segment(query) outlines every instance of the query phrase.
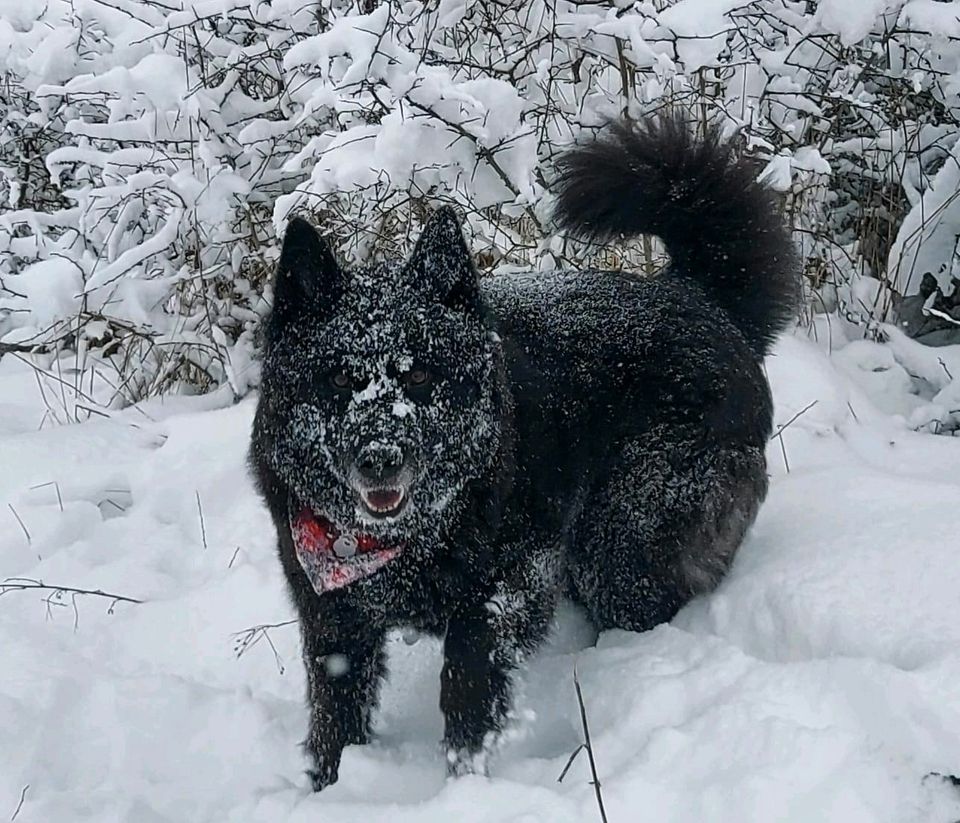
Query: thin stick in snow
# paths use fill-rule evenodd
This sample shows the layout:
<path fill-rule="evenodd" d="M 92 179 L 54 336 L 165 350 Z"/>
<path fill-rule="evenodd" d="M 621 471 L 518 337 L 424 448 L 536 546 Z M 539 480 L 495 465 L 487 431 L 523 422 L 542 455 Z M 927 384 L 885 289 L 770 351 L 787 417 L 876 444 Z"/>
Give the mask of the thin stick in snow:
<path fill-rule="evenodd" d="M 818 403 L 818 400 L 814 400 L 801 410 L 794 415 L 786 422 L 778 427 L 776 432 L 772 435 L 770 439 L 779 439 L 782 453 L 787 473 L 790 473 L 790 469 L 782 433 L 794 422 Z"/>
<path fill-rule="evenodd" d="M 19 800 L 18 804 L 10 819 L 11 823 L 15 820 L 19 813 L 23 805 L 25 799 L 26 793 L 30 787 L 30 784 L 26 784 L 22 789 Z"/>
<path fill-rule="evenodd" d="M 28 542 L 28 544 L 32 543 L 31 536 L 28 530 L 23 521 L 20 517 L 11 503 L 8 503 L 8 506 L 11 511 L 19 524 L 25 535 Z"/>
<path fill-rule="evenodd" d="M 587 752 L 596 799 L 602 823 L 608 823 L 602 796 L 601 785 L 596 766 L 584 701 L 576 667 L 575 666 L 573 676 L 576 694 L 579 707 L 581 722 L 584 735 L 584 741 L 582 746 Z"/>
<path fill-rule="evenodd" d="M 953 380 L 953 376 L 947 366 L 942 357 L 938 357 L 938 361 L 943 370 L 951 381 Z"/>
<path fill-rule="evenodd" d="M 196 494 L 196 499 L 200 523 L 203 548 L 207 550 L 207 542 L 204 519 L 199 491 L 197 489 Z"/>
<path fill-rule="evenodd" d="M 574 750 L 569 757 L 567 762 L 559 776 L 556 782 L 561 783 L 572 766 L 580 752 L 585 748 L 585 744 L 581 743 Z"/>
<path fill-rule="evenodd" d="M 61 491 L 57 481 L 50 481 L 48 482 L 36 485 L 30 487 L 31 490 L 34 490 L 47 487 L 48 486 L 53 485 L 55 488 L 57 496 L 59 508 L 61 513 L 64 511 Z"/>

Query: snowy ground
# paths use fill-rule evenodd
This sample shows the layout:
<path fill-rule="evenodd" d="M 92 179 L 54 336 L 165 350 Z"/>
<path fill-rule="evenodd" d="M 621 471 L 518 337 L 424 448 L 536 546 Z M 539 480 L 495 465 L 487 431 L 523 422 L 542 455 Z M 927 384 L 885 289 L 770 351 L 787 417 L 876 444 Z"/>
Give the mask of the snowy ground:
<path fill-rule="evenodd" d="M 346 750 L 340 783 L 317 796 L 309 792 L 297 743 L 305 732 L 304 686 L 295 627 L 277 627 L 237 658 L 237 631 L 290 619 L 268 518 L 251 489 L 243 461 L 253 402 L 215 409 L 218 398 L 179 399 L 76 425 L 37 428 L 45 412 L 30 369 L 10 355 L 0 363 L 0 575 L 112 592 L 146 601 L 139 605 L 70 595 L 46 604 L 40 591 L 10 591 L 0 599 L 0 817 L 20 821 L 419 821 L 588 821 L 598 819 L 586 759 L 580 756 L 561 785 L 556 779 L 581 736 L 571 673 L 579 667 L 609 821 L 952 823 L 960 818 L 960 790 L 930 773 L 960 774 L 960 439 L 912 432 L 904 421 L 925 412 L 915 384 L 886 348 L 860 342 L 825 357 L 821 345 L 797 337 L 785 339 L 768 362 L 781 424 L 807 408 L 770 447 L 772 492 L 728 579 L 715 594 L 689 606 L 673 623 L 643 635 L 610 632 L 589 648 L 586 629 L 570 608 L 562 615 L 552 645 L 532 661 L 519 689 L 517 724 L 489 778 L 446 779 L 439 750 L 438 644 L 391 642 L 393 678 L 384 695 L 376 744 Z M 960 352 L 941 350 L 940 354 L 960 372 Z"/>

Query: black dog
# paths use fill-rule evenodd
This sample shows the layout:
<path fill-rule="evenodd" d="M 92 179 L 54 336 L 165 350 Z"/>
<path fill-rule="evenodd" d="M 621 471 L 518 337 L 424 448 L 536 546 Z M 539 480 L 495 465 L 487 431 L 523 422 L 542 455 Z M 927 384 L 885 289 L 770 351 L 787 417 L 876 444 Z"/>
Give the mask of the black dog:
<path fill-rule="evenodd" d="M 756 171 L 713 131 L 698 141 L 675 115 L 654 122 L 613 126 L 602 139 L 562 157 L 557 184 L 559 223 L 599 239 L 648 232 L 662 237 L 672 257 L 672 267 L 654 280 L 601 271 L 534 273 L 478 279 L 453 211 L 441 209 L 430 219 L 410 259 L 345 272 L 308 222 L 291 220 L 278 264 L 259 404 L 254 424 L 250 462 L 278 530 L 280 556 L 300 618 L 312 720 L 306 745 L 314 761 L 313 780 L 317 790 L 335 781 L 344 745 L 365 742 L 384 667 L 384 635 L 400 625 L 445 635 L 441 702 L 450 772 L 479 769 L 508 712 L 511 673 L 547 632 L 558 596 L 570 593 L 599 627 L 644 630 L 671 618 L 691 597 L 714 586 L 728 567 L 767 490 L 764 448 L 771 431 L 771 402 L 760 359 L 792 313 L 798 282 L 792 248 L 769 193 L 756 183 Z"/>

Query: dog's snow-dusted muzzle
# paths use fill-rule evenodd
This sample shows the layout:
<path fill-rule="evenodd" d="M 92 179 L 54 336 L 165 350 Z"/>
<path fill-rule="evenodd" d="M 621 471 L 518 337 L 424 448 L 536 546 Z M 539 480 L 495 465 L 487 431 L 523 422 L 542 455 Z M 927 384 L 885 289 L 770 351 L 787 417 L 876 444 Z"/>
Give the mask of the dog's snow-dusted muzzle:
<path fill-rule="evenodd" d="M 410 484 L 413 480 L 409 447 L 375 441 L 361 448 L 355 458 L 349 472 L 350 482 L 357 493 L 364 515 L 379 520 L 398 516 L 407 504 Z"/>

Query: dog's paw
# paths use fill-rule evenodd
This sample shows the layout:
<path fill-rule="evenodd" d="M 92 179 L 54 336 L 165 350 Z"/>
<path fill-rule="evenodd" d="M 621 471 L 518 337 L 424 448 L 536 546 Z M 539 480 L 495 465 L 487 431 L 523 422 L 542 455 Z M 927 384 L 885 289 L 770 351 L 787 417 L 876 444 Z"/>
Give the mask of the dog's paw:
<path fill-rule="evenodd" d="M 338 778 L 338 769 L 334 767 L 332 768 L 322 768 L 308 769 L 306 772 L 310 779 L 313 791 L 318 792 L 327 787 L 337 782 Z"/>
<path fill-rule="evenodd" d="M 314 791 L 318 792 L 327 787 L 337 782 L 340 762 L 339 753 L 335 756 L 326 756 L 322 753 L 314 753 L 311 759 L 315 766 L 307 770 Z"/>
<path fill-rule="evenodd" d="M 477 751 L 470 751 L 463 749 L 447 748 L 446 753 L 447 773 L 449 777 L 458 777 L 473 774 L 488 776 L 488 752 L 484 749 Z"/>

